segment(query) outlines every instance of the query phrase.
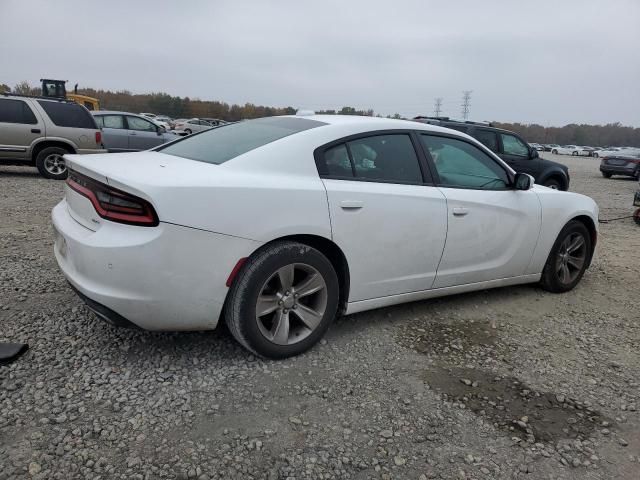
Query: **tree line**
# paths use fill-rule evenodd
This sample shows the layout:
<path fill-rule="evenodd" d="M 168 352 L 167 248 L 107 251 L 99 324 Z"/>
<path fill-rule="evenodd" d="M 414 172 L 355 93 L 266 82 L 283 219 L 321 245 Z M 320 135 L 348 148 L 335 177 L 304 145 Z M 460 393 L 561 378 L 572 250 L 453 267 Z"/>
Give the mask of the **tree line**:
<path fill-rule="evenodd" d="M 277 115 L 288 115 L 296 113 L 296 109 L 290 106 L 284 107 L 276 107 L 264 106 L 247 103 L 243 105 L 185 97 L 173 96 L 163 92 L 154 93 L 136 94 L 126 90 L 116 91 L 88 88 L 78 89 L 78 93 L 98 98 L 102 109 L 152 113 L 167 115 L 173 118 L 217 118 L 228 121 L 233 121 Z M 546 127 L 536 124 L 507 123 L 493 122 L 495 126 L 516 132 L 529 142 L 567 144 L 598 146 L 640 146 L 640 129 L 618 123 L 612 123 L 604 125 L 571 124 L 560 127 Z M 381 116 L 372 109 L 359 109 L 349 106 L 345 106 L 340 109 L 321 110 L 316 113 L 331 114 L 373 116 Z M 24 80 L 11 89 L 8 85 L 0 84 L 0 92 L 4 91 L 29 95 L 37 95 L 41 93 L 40 88 L 32 86 Z M 403 118 L 397 113 L 387 118 Z"/>

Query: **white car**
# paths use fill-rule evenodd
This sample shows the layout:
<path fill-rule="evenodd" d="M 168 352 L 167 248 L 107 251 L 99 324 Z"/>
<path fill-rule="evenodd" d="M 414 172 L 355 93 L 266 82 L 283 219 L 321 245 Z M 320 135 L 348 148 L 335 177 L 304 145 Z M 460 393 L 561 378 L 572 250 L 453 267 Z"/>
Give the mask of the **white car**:
<path fill-rule="evenodd" d="M 597 158 L 600 157 L 612 156 L 619 155 L 625 152 L 620 148 L 614 147 L 610 147 L 608 148 L 594 151 L 593 156 Z"/>
<path fill-rule="evenodd" d="M 481 143 L 462 133 L 441 127 L 409 121 L 353 116 L 317 115 L 273 117 L 244 121 L 182 139 L 147 152 L 100 155 L 65 155 L 70 171 L 63 200 L 53 209 L 52 218 L 56 237 L 54 251 L 59 266 L 71 285 L 98 315 L 117 324 L 132 324 L 148 330 L 211 330 L 224 318 L 235 338 L 248 349 L 264 357 L 281 358 L 304 352 L 318 341 L 338 314 L 348 314 L 401 303 L 488 288 L 538 282 L 550 292 L 565 292 L 577 285 L 591 261 L 597 238 L 598 207 L 590 197 L 535 185 L 532 176 L 515 172 Z"/>
<path fill-rule="evenodd" d="M 189 135 L 195 132 L 199 132 L 203 131 L 208 130 L 215 127 L 206 121 L 196 118 L 192 118 L 192 119 L 177 121 L 174 124 L 174 128 L 177 130 L 181 130 L 185 132 Z"/>
<path fill-rule="evenodd" d="M 575 156 L 579 155 L 582 150 L 582 147 L 574 145 L 566 145 L 564 146 L 560 146 L 554 147 L 551 151 L 551 153 L 556 154 L 567 155 L 571 155 Z"/>

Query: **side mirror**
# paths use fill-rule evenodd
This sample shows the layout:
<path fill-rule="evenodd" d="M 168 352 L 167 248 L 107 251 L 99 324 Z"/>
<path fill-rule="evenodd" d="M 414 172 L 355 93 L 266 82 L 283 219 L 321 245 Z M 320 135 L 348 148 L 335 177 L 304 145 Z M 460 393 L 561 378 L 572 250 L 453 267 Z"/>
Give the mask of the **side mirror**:
<path fill-rule="evenodd" d="M 516 173 L 514 180 L 514 190 L 529 190 L 533 187 L 535 180 L 531 175 L 524 173 Z"/>
<path fill-rule="evenodd" d="M 529 155 L 530 159 L 532 159 L 539 158 L 539 154 L 537 150 L 533 147 L 530 147 L 530 151 Z"/>

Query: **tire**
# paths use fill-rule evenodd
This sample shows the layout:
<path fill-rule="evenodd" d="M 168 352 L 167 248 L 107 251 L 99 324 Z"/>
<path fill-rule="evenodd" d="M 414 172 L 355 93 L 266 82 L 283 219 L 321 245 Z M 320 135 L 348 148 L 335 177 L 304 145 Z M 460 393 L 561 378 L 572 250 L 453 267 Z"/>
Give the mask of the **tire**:
<path fill-rule="evenodd" d="M 551 152 L 552 154 L 556 154 L 557 156 L 558 152 L 556 149 L 555 150 L 554 148 Z"/>
<path fill-rule="evenodd" d="M 636 209 L 633 215 L 634 220 L 636 224 L 640 226 L 640 208 L 639 208 L 637 209 Z"/>
<path fill-rule="evenodd" d="M 297 355 L 309 349 L 321 339 L 335 318 L 338 309 L 339 285 L 337 275 L 331 263 L 320 251 L 300 243 L 289 241 L 278 241 L 264 247 L 247 260 L 240 270 L 228 294 L 224 312 L 226 323 L 231 333 L 240 344 L 257 355 L 273 359 L 281 359 Z M 264 314 L 259 316 L 258 307 L 259 303 Z M 306 287 L 311 293 L 302 294 Z M 306 324 L 302 317 L 307 317 Z"/>
<path fill-rule="evenodd" d="M 557 179 L 553 177 L 551 177 L 545 181 L 543 185 L 550 188 L 558 190 L 562 190 L 562 186 L 561 182 Z"/>
<path fill-rule="evenodd" d="M 633 175 L 633 178 L 636 180 L 640 180 L 640 167 L 637 167 Z"/>
<path fill-rule="evenodd" d="M 562 293 L 572 290 L 580 281 L 590 261 L 591 253 L 591 236 L 585 225 L 581 222 L 572 220 L 562 229 L 551 250 L 543 271 L 540 283 L 543 289 L 555 293 Z M 567 262 L 567 246 L 569 246 L 569 252 L 575 255 L 568 255 L 568 259 L 574 259 Z M 571 246 L 575 246 L 579 243 L 578 247 L 571 251 Z M 576 259 L 581 259 L 581 262 L 576 262 Z M 576 239 L 581 238 L 581 243 Z M 567 274 L 561 272 L 566 270 Z"/>
<path fill-rule="evenodd" d="M 187 135 L 191 135 L 192 134 L 192 130 L 190 129 L 186 129 L 184 130 Z"/>
<path fill-rule="evenodd" d="M 599 157 L 599 154 L 596 152 L 594 152 L 593 155 L 596 159 L 597 158 Z"/>
<path fill-rule="evenodd" d="M 573 151 L 575 152 L 572 152 L 572 156 L 578 156 L 578 152 L 577 151 Z"/>
<path fill-rule="evenodd" d="M 603 177 L 606 178 L 611 178 L 612 176 L 612 174 L 607 172 L 601 172 Z"/>
<path fill-rule="evenodd" d="M 60 147 L 47 147 L 38 153 L 36 160 L 36 166 L 40 174 L 44 177 L 49 179 L 62 180 L 67 179 L 68 171 L 64 159 L 61 158 L 63 154 L 71 153 L 67 150 Z"/>

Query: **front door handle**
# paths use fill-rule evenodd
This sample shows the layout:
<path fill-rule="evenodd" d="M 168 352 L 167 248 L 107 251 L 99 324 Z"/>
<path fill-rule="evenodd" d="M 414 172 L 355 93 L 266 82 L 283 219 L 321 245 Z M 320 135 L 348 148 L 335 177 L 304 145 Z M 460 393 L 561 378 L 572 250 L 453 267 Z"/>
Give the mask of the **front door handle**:
<path fill-rule="evenodd" d="M 31 133 L 38 134 L 42 133 L 41 132 L 41 130 L 36 128 L 32 129 L 31 128 Z"/>
<path fill-rule="evenodd" d="M 340 202 L 340 206 L 342 209 L 349 210 L 355 210 L 360 209 L 364 206 L 364 202 L 356 200 L 344 200 Z"/>
<path fill-rule="evenodd" d="M 135 136 L 138 134 L 134 132 L 130 132 L 129 135 L 134 136 Z"/>
<path fill-rule="evenodd" d="M 466 216 L 469 212 L 467 208 L 461 207 L 453 207 L 452 211 L 454 216 Z"/>

